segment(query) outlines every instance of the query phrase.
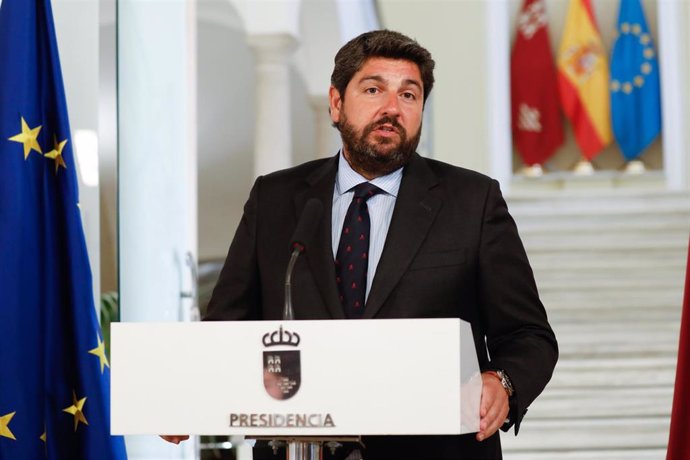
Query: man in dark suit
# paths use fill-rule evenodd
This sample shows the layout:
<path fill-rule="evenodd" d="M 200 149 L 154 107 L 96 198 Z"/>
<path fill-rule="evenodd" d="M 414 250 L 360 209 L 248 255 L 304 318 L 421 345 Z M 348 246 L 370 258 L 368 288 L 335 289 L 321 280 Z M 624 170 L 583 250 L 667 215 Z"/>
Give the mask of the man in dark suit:
<path fill-rule="evenodd" d="M 434 60 L 416 41 L 393 31 L 366 32 L 348 43 L 337 53 L 330 91 L 330 114 L 342 137 L 344 146 L 336 157 L 311 162 L 256 179 L 208 309 L 207 320 L 280 320 L 283 308 L 283 282 L 290 239 L 307 200 L 314 198 L 323 204 L 324 216 L 303 257 L 298 260 L 292 278 L 296 319 L 358 319 L 460 317 L 472 325 L 483 382 L 480 430 L 476 435 L 451 436 L 365 437 L 361 457 L 367 460 L 384 459 L 501 458 L 498 429 L 518 428 L 525 411 L 549 381 L 558 356 L 557 344 L 539 297 L 526 254 L 496 181 L 477 173 L 418 156 L 415 152 L 420 136 L 423 107 L 433 85 Z M 359 238 L 368 243 L 362 251 L 361 281 L 345 281 L 354 263 L 343 262 L 353 248 L 347 241 L 354 212 L 367 223 Z M 371 183 L 364 208 L 352 209 L 362 205 L 354 190 L 363 183 Z M 363 290 L 350 300 L 350 284 Z M 341 457 L 351 453 L 341 448 Z M 256 449 L 255 458 L 263 455 Z"/>

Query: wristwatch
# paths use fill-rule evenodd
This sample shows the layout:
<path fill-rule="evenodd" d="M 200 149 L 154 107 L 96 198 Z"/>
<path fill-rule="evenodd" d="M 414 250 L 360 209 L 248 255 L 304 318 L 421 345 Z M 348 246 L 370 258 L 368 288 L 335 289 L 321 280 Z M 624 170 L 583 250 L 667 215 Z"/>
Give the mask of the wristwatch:
<path fill-rule="evenodd" d="M 509 397 L 512 397 L 514 393 L 514 388 L 507 374 L 501 368 L 496 370 L 492 371 L 497 376 Z"/>

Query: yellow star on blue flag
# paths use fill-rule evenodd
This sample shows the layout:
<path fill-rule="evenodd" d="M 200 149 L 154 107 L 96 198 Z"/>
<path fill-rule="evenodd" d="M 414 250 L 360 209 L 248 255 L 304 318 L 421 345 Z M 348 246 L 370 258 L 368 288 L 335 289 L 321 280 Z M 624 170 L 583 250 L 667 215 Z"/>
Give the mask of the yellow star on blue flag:
<path fill-rule="evenodd" d="M 79 202 L 78 187 L 67 109 L 50 0 L 2 0 L 0 4 L 0 253 L 2 257 L 0 267 L 0 459 L 79 459 L 126 460 L 124 439 L 110 434 L 110 371 L 101 341 L 95 349 L 94 337 L 101 337 L 93 299 L 91 274 L 79 209 L 74 204 Z"/>
<path fill-rule="evenodd" d="M 21 119 L 21 132 L 9 138 L 9 140 L 23 144 L 24 159 L 26 160 L 32 150 L 42 154 L 41 148 L 37 141 L 38 134 L 40 134 L 41 126 L 30 128 L 22 116 Z"/>
<path fill-rule="evenodd" d="M 642 7 L 639 0 L 621 0 L 617 29 L 618 34 L 614 44 L 610 68 L 611 80 L 610 86 L 612 127 L 615 138 L 626 160 L 633 160 L 639 157 L 661 132 L 661 105 L 659 71 L 656 53 Z"/>

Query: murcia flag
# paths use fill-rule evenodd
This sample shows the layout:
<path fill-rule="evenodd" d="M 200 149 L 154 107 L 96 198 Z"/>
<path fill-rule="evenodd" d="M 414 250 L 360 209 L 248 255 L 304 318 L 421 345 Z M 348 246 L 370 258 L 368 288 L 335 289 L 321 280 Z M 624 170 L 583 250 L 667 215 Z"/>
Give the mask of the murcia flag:
<path fill-rule="evenodd" d="M 590 160 L 612 141 L 610 114 L 609 72 L 606 54 L 596 24 L 590 0 L 570 0 L 570 2 L 557 60 L 559 88 L 562 108 L 572 124 L 576 141 L 584 157 Z"/>
<path fill-rule="evenodd" d="M 66 104 L 51 8 L 49 0 L 1 0 L 0 14 L 0 459 L 101 460 L 121 460 L 126 458 L 123 438 L 110 436 L 110 371 L 93 302 L 91 275 L 78 205 L 78 187 Z"/>
<path fill-rule="evenodd" d="M 635 160 L 651 144 L 661 131 L 661 104 L 659 74 L 659 68 L 654 47 L 641 4 L 639 0 L 621 0 L 617 28 L 617 38 L 614 44 L 611 65 L 611 104 L 613 131 L 616 139 L 626 160 Z"/>
<path fill-rule="evenodd" d="M 563 142 L 563 130 L 559 106 L 556 73 L 552 56 L 547 25 L 547 18 L 544 0 L 525 0 L 517 21 L 517 31 L 511 59 L 511 95 L 513 140 L 524 162 L 529 166 L 544 163 Z"/>

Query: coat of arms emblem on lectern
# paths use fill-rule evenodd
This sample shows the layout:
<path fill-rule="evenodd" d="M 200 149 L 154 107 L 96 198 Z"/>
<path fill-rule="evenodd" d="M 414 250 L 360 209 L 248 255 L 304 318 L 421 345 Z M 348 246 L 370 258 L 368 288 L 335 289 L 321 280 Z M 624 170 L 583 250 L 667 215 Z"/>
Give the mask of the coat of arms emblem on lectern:
<path fill-rule="evenodd" d="M 300 336 L 295 332 L 290 332 L 281 326 L 278 330 L 265 334 L 262 339 L 263 345 L 267 348 L 280 347 L 280 349 L 273 349 L 263 352 L 263 376 L 264 386 L 267 392 L 271 397 L 281 400 L 288 399 L 295 395 L 299 388 L 301 381 L 300 358 L 300 350 L 281 348 L 296 347 L 300 344 Z"/>

